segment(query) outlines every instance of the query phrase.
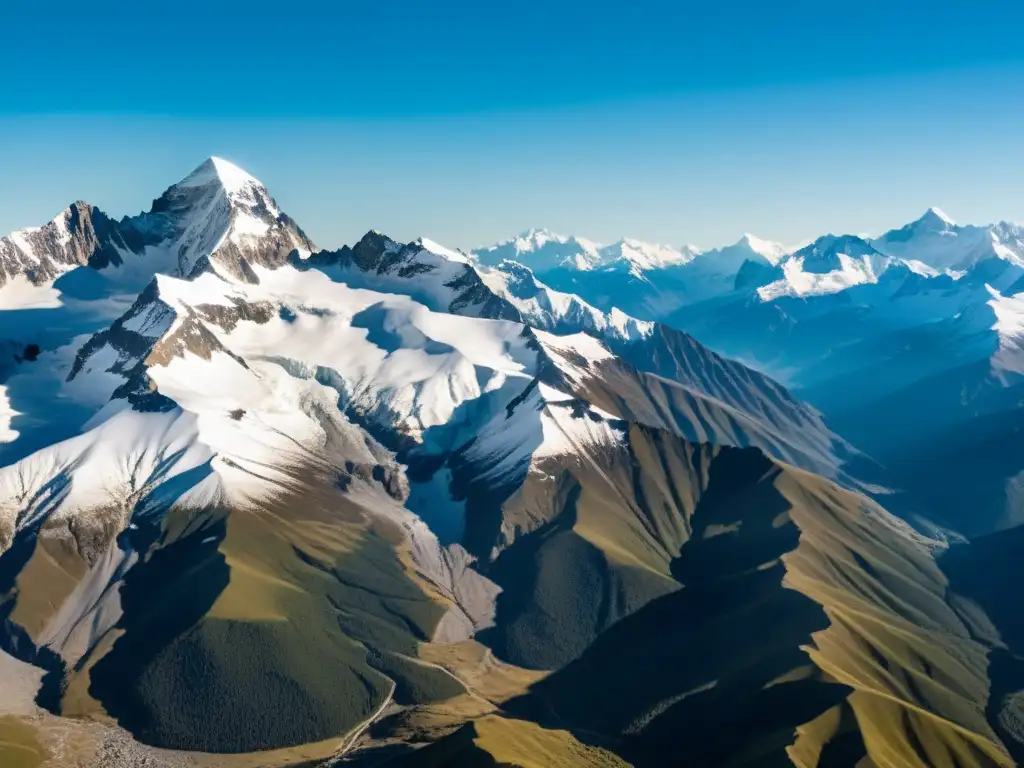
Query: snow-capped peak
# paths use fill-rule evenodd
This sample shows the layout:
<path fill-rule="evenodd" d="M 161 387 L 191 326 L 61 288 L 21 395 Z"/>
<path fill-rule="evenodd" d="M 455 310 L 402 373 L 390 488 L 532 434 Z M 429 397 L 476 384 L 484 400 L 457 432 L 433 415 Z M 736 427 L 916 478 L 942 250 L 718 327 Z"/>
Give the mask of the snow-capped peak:
<path fill-rule="evenodd" d="M 772 265 L 776 265 L 787 253 L 788 249 L 782 244 L 762 239 L 749 233 L 745 233 L 736 245 L 747 247 L 756 254 L 760 255 Z"/>
<path fill-rule="evenodd" d="M 940 228 L 944 228 L 956 226 L 956 222 L 938 207 L 929 207 L 926 211 L 916 223 L 921 225 L 936 226 Z"/>
<path fill-rule="evenodd" d="M 509 240 L 475 251 L 476 258 L 483 264 L 494 266 L 506 260 L 519 261 L 538 273 L 560 268 L 586 270 L 594 268 L 600 261 L 600 247 L 597 243 L 581 238 L 557 234 L 547 229 L 530 229 Z"/>
<path fill-rule="evenodd" d="M 250 208 L 259 208 L 271 217 L 277 217 L 280 212 L 266 188 L 260 181 L 239 167 L 228 161 L 217 157 L 210 157 L 171 189 L 213 191 L 222 192 L 229 201 Z"/>
<path fill-rule="evenodd" d="M 422 237 L 414 242 L 428 252 L 441 256 L 450 261 L 460 263 L 469 264 L 470 260 L 466 255 L 459 251 L 455 251 L 444 246 L 428 238 Z"/>
<path fill-rule="evenodd" d="M 891 265 L 892 260 L 863 239 L 854 235 L 829 235 L 822 237 L 780 261 L 783 277 L 757 289 L 762 301 L 768 302 L 785 296 L 805 297 L 839 292 L 856 285 L 878 282 L 878 277 Z"/>
<path fill-rule="evenodd" d="M 262 183 L 237 166 L 221 158 L 210 157 L 154 201 L 150 211 L 116 221 L 84 202 L 74 203 L 46 225 L 17 231 L 0 240 L 0 286 L 17 277 L 39 287 L 80 266 L 117 271 L 120 289 L 137 290 L 159 272 L 182 275 L 211 266 L 224 269 L 230 276 L 247 280 L 246 269 L 254 263 L 279 264 L 295 249 L 308 254 L 315 248 L 298 226 L 282 213 Z M 17 300 L 50 301 L 45 293 Z"/>
<path fill-rule="evenodd" d="M 732 280 L 747 261 L 758 263 L 773 267 L 778 265 L 791 250 L 780 244 L 762 239 L 750 234 L 744 234 L 742 238 L 734 244 L 712 250 L 702 252 L 694 250 L 694 254 L 700 256 L 692 263 L 696 274 L 706 276 L 727 277 L 731 286 Z"/>
<path fill-rule="evenodd" d="M 262 183 L 239 167 L 219 157 L 211 156 L 200 165 L 181 181 L 178 186 L 206 186 L 212 183 L 217 183 L 229 194 L 243 191 L 252 186 L 263 187 Z"/>
<path fill-rule="evenodd" d="M 532 228 L 518 235 L 514 241 L 517 249 L 521 251 L 530 251 L 542 247 L 550 242 L 565 244 L 570 238 L 555 233 L 545 228 Z"/>
<path fill-rule="evenodd" d="M 281 211 L 264 185 L 248 173 L 226 160 L 211 156 L 181 181 L 171 187 L 156 201 L 150 214 L 144 214 L 139 226 L 158 235 L 163 246 L 177 261 L 176 273 L 185 275 L 207 263 L 235 278 L 251 279 L 246 270 L 254 263 L 268 265 L 281 263 L 291 251 L 310 252 L 315 248 L 298 226 Z"/>
<path fill-rule="evenodd" d="M 630 238 L 625 238 L 600 250 L 602 264 L 610 266 L 618 262 L 628 262 L 631 266 L 643 271 L 688 263 L 693 260 L 700 251 L 689 246 L 678 249 L 665 245 L 648 243 Z"/>
<path fill-rule="evenodd" d="M 919 219 L 898 229 L 888 231 L 871 243 L 882 252 L 906 261 L 919 261 L 942 273 L 948 270 L 962 271 L 988 259 L 995 258 L 1015 264 L 1024 263 L 1024 241 L 1020 227 L 1004 223 L 985 226 L 959 225 L 938 208 L 930 208 Z"/>
<path fill-rule="evenodd" d="M 262 186 L 261 183 L 241 168 L 219 157 L 211 156 L 207 161 L 212 165 L 221 181 L 229 192 L 239 191 L 247 186 L 253 185 Z"/>

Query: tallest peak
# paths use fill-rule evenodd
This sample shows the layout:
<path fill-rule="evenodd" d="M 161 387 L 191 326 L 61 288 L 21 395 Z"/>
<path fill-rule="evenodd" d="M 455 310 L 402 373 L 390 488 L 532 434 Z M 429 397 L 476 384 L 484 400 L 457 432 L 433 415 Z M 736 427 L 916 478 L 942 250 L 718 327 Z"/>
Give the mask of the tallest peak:
<path fill-rule="evenodd" d="M 944 226 L 950 226 L 955 225 L 954 220 L 950 218 L 947 214 L 935 206 L 928 208 L 919 221 Z"/>
<path fill-rule="evenodd" d="M 238 193 L 250 188 L 263 186 L 257 179 L 238 166 L 220 157 L 211 156 L 199 166 L 181 182 L 181 186 L 204 186 L 215 183 L 222 187 L 229 194 Z"/>

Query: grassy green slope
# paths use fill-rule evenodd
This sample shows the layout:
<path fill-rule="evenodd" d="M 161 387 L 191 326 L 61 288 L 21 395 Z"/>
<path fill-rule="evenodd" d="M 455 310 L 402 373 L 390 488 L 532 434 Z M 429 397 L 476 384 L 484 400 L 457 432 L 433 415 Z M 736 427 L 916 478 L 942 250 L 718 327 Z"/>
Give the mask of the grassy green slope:
<path fill-rule="evenodd" d="M 407 757 L 398 757 L 393 763 L 396 768 L 628 768 L 628 764 L 612 753 L 604 749 L 583 744 L 567 731 L 545 729 L 531 722 L 491 715 L 476 720 L 441 740 Z"/>
<path fill-rule="evenodd" d="M 392 696 L 402 704 L 439 700 L 458 695 L 463 689 L 450 675 L 412 660 L 445 611 L 409 574 L 396 547 L 402 537 L 387 523 L 369 517 L 340 494 L 306 492 L 254 509 L 219 510 L 204 524 L 176 525 L 172 512 L 159 539 L 141 563 L 130 570 L 121 589 L 124 612 L 107 650 L 103 643 L 78 673 L 88 676 L 88 693 L 95 701 L 94 715 L 107 713 L 144 742 L 168 748 L 237 753 L 278 748 L 339 737 L 360 725 Z M 89 706 L 77 701 L 78 714 L 90 715 Z"/>

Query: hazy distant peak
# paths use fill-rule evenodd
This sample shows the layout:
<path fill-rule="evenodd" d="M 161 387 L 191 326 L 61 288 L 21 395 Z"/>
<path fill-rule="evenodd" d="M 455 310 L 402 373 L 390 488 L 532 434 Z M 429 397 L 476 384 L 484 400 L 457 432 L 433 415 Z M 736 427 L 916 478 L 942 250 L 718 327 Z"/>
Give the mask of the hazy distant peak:
<path fill-rule="evenodd" d="M 929 207 L 921 217 L 914 223 L 920 227 L 943 229 L 956 226 L 956 222 L 943 211 L 937 207 Z"/>
<path fill-rule="evenodd" d="M 677 248 L 666 245 L 649 243 L 631 238 L 623 238 L 617 242 L 601 249 L 602 263 L 607 266 L 619 262 L 628 262 L 631 266 L 643 271 L 688 263 L 698 254 L 698 250 L 689 247 Z"/>
<path fill-rule="evenodd" d="M 600 260 L 600 245 L 585 239 L 557 234 L 548 229 L 534 228 L 525 231 L 513 238 L 475 251 L 475 255 L 480 262 L 489 265 L 496 265 L 506 260 L 514 260 L 519 261 L 539 273 L 563 267 L 582 270 L 593 269 Z"/>
<path fill-rule="evenodd" d="M 762 239 L 750 233 L 745 233 L 736 245 L 748 248 L 755 253 L 763 257 L 773 265 L 777 264 L 789 250 L 786 247 L 779 243 Z"/>

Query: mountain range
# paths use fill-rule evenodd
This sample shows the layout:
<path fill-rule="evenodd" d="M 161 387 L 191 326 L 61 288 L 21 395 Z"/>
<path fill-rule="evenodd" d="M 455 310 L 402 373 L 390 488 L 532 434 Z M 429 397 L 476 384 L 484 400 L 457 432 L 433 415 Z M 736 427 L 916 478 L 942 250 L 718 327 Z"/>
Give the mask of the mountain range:
<path fill-rule="evenodd" d="M 1011 225 L 960 228 L 938 212 L 875 240 L 830 235 L 794 252 L 754 238 L 708 253 L 625 240 L 607 247 L 538 230 L 471 255 L 424 239 L 402 244 L 375 230 L 341 249 L 318 248 L 253 176 L 213 157 L 154 200 L 148 212 L 118 219 L 78 201 L 46 224 L 0 239 L 0 754 L 9 765 L 391 766 L 1011 766 L 1022 756 L 1020 624 L 1010 580 L 1018 573 L 1016 497 L 996 492 L 1019 467 L 1011 454 L 1019 367 L 1019 231 Z"/>
<path fill-rule="evenodd" d="M 931 208 L 919 219 L 875 238 L 829 234 L 791 251 L 748 236 L 735 245 L 698 254 L 669 266 L 645 266 L 619 259 L 585 272 L 562 267 L 536 272 L 538 278 L 559 289 L 572 291 L 604 311 L 617 310 L 683 330 L 714 350 L 741 361 L 787 385 L 795 395 L 820 410 L 829 425 L 887 468 L 885 483 L 904 492 L 893 503 L 909 516 L 920 514 L 965 533 L 980 534 L 1021 522 L 1018 493 L 1024 468 L 1009 449 L 1019 428 L 1014 415 L 1024 403 L 1020 387 L 1022 336 L 1020 293 L 1024 292 L 1024 226 L 1005 222 L 987 226 L 959 225 L 939 209 Z"/>

